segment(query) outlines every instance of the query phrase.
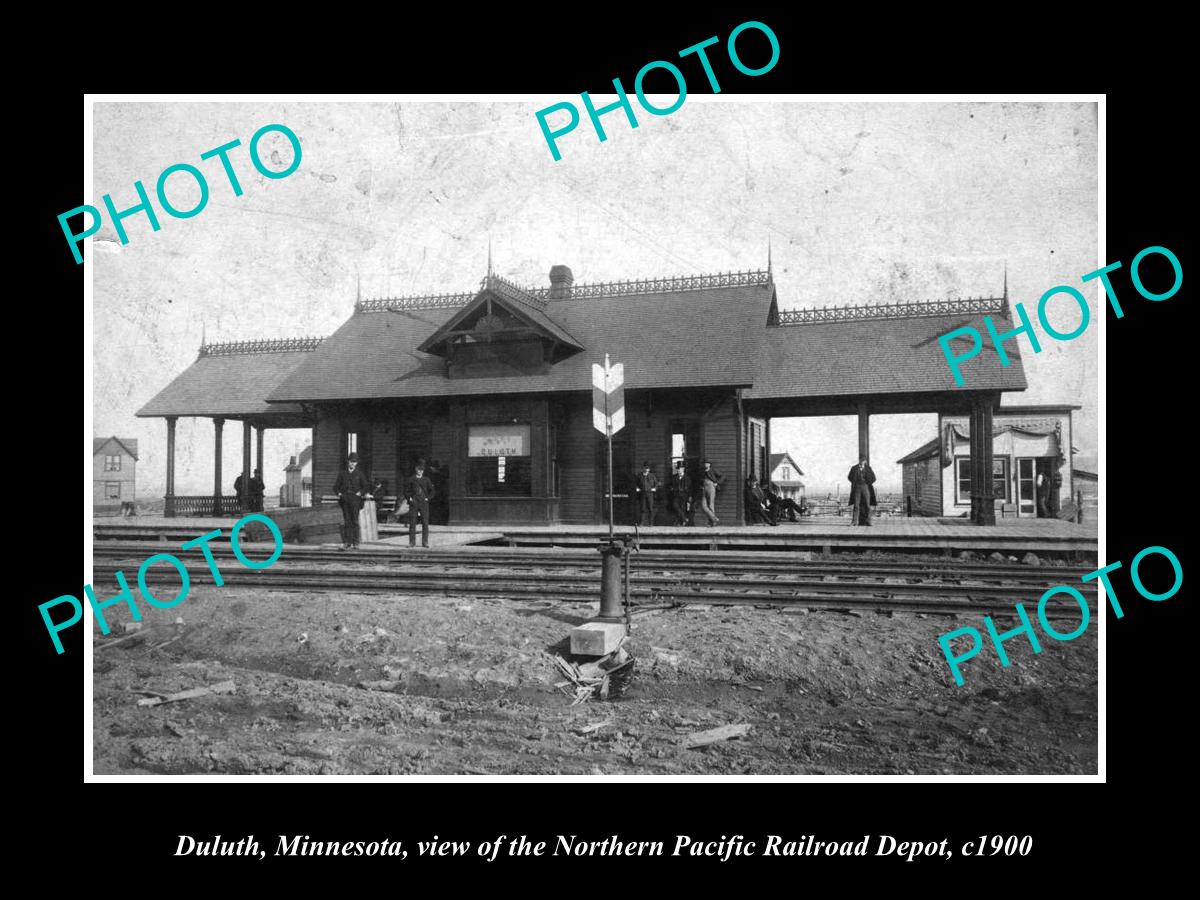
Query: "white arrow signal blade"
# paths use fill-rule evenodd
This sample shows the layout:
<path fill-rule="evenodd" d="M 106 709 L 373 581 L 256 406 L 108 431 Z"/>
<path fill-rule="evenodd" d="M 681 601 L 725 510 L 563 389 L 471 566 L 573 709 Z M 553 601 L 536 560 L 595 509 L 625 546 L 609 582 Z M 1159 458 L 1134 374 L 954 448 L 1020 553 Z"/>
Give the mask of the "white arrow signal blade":
<path fill-rule="evenodd" d="M 622 429 L 625 425 L 625 409 L 623 405 L 611 415 L 612 431 L 614 434 Z"/>

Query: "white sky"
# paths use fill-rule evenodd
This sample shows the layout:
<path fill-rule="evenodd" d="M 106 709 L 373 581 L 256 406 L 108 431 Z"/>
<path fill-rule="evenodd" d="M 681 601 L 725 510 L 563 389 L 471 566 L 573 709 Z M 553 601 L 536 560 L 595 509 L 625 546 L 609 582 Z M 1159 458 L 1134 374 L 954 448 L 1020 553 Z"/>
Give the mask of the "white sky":
<path fill-rule="evenodd" d="M 172 219 L 159 209 L 159 233 L 140 215 L 124 221 L 132 242 L 122 248 L 107 221 L 95 240 L 94 431 L 140 439 L 139 495 L 162 496 L 165 480 L 165 423 L 134 418 L 133 413 L 195 359 L 203 327 L 209 341 L 331 334 L 351 313 L 359 276 L 364 296 L 470 291 L 485 272 L 489 234 L 497 273 L 534 287 L 546 283 L 550 265 L 564 263 L 579 282 L 764 268 L 769 234 L 781 307 L 999 295 L 1006 262 L 1011 299 L 1025 303 L 1033 319 L 1040 294 L 1058 284 L 1075 285 L 1093 302 L 1093 323 L 1080 338 L 1064 344 L 1045 338 L 1037 356 L 1021 338 L 1029 389 L 1006 403 L 1078 403 L 1075 445 L 1083 452 L 1096 450 L 1098 281 L 1084 289 L 1079 277 L 1108 261 L 1097 259 L 1097 132 L 1095 104 L 817 104 L 689 102 L 667 117 L 638 116 L 642 127 L 631 131 L 621 113 L 605 118 L 609 140 L 599 144 L 586 121 L 559 143 L 564 159 L 554 163 L 533 115 L 546 102 L 425 104 L 97 103 L 94 124 L 94 206 L 107 191 L 120 210 L 137 202 L 132 183 L 141 178 L 151 196 L 159 173 L 174 162 L 193 163 L 209 177 L 210 201 L 194 219 Z M 833 489 L 854 459 L 857 445 L 854 419 L 794 419 L 773 421 L 773 451 L 790 451 L 804 470 L 810 495 Z M 872 418 L 872 463 L 885 490 L 899 487 L 897 459 L 936 434 L 933 415 Z M 286 179 L 267 180 L 249 162 L 247 145 L 256 128 L 275 121 L 289 126 L 303 141 L 302 165 Z M 212 492 L 212 425 L 207 419 L 179 421 L 177 493 Z M 277 492 L 288 456 L 308 442 L 305 431 L 266 432 L 267 490 Z M 199 154 L 235 138 L 244 144 L 230 154 L 245 193 L 234 198 L 217 159 L 201 162 Z M 225 428 L 226 490 L 240 465 L 240 425 Z M 187 176 L 175 175 L 168 194 L 181 209 L 194 204 Z M 1077 322 L 1065 302 L 1050 318 L 1064 332 Z M 275 134 L 273 146 L 287 162 L 287 142 Z"/>

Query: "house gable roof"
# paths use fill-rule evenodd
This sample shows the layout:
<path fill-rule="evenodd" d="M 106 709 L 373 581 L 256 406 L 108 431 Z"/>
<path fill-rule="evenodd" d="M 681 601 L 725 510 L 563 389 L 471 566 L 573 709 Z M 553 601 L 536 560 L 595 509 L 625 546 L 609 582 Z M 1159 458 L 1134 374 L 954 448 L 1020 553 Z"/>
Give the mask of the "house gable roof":
<path fill-rule="evenodd" d="M 111 443 L 116 443 L 120 449 L 135 460 L 138 460 L 138 443 L 137 439 L 119 438 L 115 436 L 104 438 L 93 438 L 93 456 L 97 455 L 103 449 Z"/>
<path fill-rule="evenodd" d="M 940 439 L 935 437 L 895 462 L 899 464 L 918 461 L 940 454 Z"/>
<path fill-rule="evenodd" d="M 771 472 L 774 472 L 778 465 L 786 459 L 795 469 L 798 475 L 802 476 L 804 473 L 794 459 L 790 457 L 789 453 L 785 452 L 783 453 L 770 454 L 768 463 L 768 467 Z"/>

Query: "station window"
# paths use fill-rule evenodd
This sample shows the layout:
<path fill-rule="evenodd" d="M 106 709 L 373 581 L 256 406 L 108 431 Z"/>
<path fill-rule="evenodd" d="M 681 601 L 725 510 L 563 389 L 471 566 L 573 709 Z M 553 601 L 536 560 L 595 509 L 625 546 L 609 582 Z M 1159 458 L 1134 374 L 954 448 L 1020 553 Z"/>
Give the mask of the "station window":
<path fill-rule="evenodd" d="M 780 468 L 780 481 L 790 481 L 792 477 L 791 472 L 790 466 L 785 465 Z"/>
<path fill-rule="evenodd" d="M 1010 461 L 1007 456 L 993 459 L 993 497 L 1011 503 Z M 960 505 L 970 505 L 971 498 L 970 457 L 956 457 L 956 482 L 957 488 L 956 503 Z"/>
<path fill-rule="evenodd" d="M 468 425 L 468 446 L 467 491 L 471 496 L 532 496 L 532 464 L 529 424 L 507 424 L 503 425 Z"/>
<path fill-rule="evenodd" d="M 107 472 L 117 472 L 121 471 L 121 459 L 120 455 L 105 455 L 105 466 L 104 470 Z"/>
<path fill-rule="evenodd" d="M 121 482 L 106 482 L 105 487 L 105 493 L 106 499 L 120 499 L 121 495 Z"/>

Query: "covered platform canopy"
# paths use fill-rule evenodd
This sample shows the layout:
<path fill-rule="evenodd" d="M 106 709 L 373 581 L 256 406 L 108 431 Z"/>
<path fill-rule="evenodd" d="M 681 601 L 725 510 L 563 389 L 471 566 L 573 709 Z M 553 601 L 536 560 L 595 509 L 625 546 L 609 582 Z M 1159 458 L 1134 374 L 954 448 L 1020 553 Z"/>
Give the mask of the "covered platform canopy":
<path fill-rule="evenodd" d="M 268 403 L 266 397 L 320 345 L 322 338 L 252 341 L 201 345 L 197 360 L 135 414 L 142 418 L 162 417 L 167 420 L 167 461 L 165 511 L 167 516 L 210 511 L 214 515 L 229 515 L 246 508 L 251 472 L 251 429 L 257 432 L 257 469 L 263 469 L 263 438 L 266 428 L 310 427 L 316 420 L 314 414 L 301 403 Z M 215 436 L 214 489 L 212 497 L 177 497 L 174 490 L 175 432 L 178 417 L 201 417 L 213 419 Z M 242 474 L 243 496 L 222 496 L 222 428 L 227 418 L 243 422 L 243 457 Z"/>

